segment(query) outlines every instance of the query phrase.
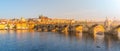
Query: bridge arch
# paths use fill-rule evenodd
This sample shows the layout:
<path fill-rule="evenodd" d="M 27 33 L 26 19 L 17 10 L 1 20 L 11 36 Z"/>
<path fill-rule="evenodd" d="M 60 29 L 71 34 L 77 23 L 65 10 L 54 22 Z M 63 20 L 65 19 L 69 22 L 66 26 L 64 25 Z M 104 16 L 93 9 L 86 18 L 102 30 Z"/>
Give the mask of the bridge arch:
<path fill-rule="evenodd" d="M 116 26 L 115 28 L 111 29 L 112 34 L 118 34 L 120 31 L 120 25 Z"/>
<path fill-rule="evenodd" d="M 103 25 L 99 24 L 95 24 L 91 27 L 90 32 L 94 38 L 99 37 L 104 37 L 104 35 L 105 29 Z"/>
<path fill-rule="evenodd" d="M 81 32 L 82 34 L 83 30 L 83 25 L 75 25 L 75 32 Z"/>
<path fill-rule="evenodd" d="M 100 32 L 104 33 L 105 31 L 105 27 L 103 25 L 97 24 L 95 24 L 90 27 L 90 32 L 93 33 L 100 33 Z"/>

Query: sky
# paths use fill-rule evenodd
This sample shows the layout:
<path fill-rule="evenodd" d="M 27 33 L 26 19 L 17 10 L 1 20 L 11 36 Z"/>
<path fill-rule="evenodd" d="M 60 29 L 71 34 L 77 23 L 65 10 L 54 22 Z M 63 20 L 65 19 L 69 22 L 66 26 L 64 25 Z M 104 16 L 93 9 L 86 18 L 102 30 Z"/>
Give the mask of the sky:
<path fill-rule="evenodd" d="M 116 18 L 114 19 L 119 19 L 120 17 L 120 0 L 0 0 L 0 19 L 3 18 L 18 18 L 22 17 L 29 18 L 38 18 L 39 15 L 43 15 L 47 16 L 51 18 L 64 18 L 69 19 L 84 20 L 103 20 L 107 17 L 111 19 Z"/>

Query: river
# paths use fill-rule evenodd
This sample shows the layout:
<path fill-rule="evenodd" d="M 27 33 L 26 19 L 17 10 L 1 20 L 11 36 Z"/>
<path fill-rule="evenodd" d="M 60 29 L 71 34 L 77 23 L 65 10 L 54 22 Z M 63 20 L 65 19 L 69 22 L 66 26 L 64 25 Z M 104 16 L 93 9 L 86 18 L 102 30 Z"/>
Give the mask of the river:
<path fill-rule="evenodd" d="M 31 30 L 32 31 L 24 30 L 19 30 L 15 31 L 11 30 L 10 31 L 4 30 L 0 30 L 0 51 L 120 51 L 120 38 L 116 36 L 108 35 L 103 36 L 105 37 L 96 37 L 96 39 L 93 35 L 92 37 L 91 34 L 85 33 L 80 33 L 78 34 L 74 33 L 68 34 L 70 33 L 66 33 L 50 32 L 38 32 Z"/>

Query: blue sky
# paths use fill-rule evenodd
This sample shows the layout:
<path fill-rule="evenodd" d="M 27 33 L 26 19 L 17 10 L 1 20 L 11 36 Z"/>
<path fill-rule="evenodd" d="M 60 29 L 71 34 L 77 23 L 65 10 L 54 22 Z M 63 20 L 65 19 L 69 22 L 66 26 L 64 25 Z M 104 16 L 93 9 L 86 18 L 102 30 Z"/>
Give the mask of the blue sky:
<path fill-rule="evenodd" d="M 42 14 L 43 15 L 47 16 L 51 18 L 64 18 L 71 19 L 82 20 L 89 19 L 96 20 L 96 19 L 100 20 L 104 20 L 106 16 L 111 17 L 109 18 L 117 17 L 115 18 L 120 18 L 120 1 L 118 0 L 0 0 L 0 18 L 16 18 L 23 17 L 28 18 L 32 17 L 35 18 Z"/>

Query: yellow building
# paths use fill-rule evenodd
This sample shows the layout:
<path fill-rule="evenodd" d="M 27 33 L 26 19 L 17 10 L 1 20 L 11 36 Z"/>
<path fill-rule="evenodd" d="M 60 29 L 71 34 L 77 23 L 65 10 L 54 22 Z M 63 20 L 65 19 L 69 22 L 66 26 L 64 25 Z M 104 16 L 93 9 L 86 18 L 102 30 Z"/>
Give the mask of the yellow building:
<path fill-rule="evenodd" d="M 18 21 L 15 26 L 16 29 L 20 29 L 23 30 L 24 29 L 28 29 L 28 25 L 26 20 L 24 18 L 20 18 L 22 19 Z"/>
<path fill-rule="evenodd" d="M 27 23 L 17 23 L 16 25 L 16 29 L 28 29 L 28 27 Z"/>
<path fill-rule="evenodd" d="M 13 30 L 14 29 L 14 25 L 12 24 L 8 24 L 7 29 Z"/>
<path fill-rule="evenodd" d="M 0 24 L 0 30 L 4 30 L 6 26 L 5 24 Z"/>
<path fill-rule="evenodd" d="M 13 30 L 14 28 L 14 23 L 11 21 L 10 20 L 7 24 L 6 28 L 10 30 Z"/>
<path fill-rule="evenodd" d="M 31 21 L 29 22 L 28 23 L 28 28 L 30 29 L 34 29 L 35 23 Z"/>
<path fill-rule="evenodd" d="M 21 24 L 19 23 L 18 22 L 15 26 L 16 29 L 21 29 Z"/>

